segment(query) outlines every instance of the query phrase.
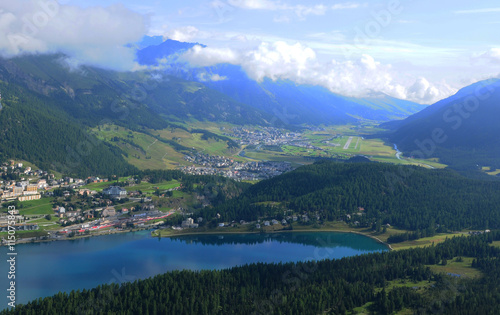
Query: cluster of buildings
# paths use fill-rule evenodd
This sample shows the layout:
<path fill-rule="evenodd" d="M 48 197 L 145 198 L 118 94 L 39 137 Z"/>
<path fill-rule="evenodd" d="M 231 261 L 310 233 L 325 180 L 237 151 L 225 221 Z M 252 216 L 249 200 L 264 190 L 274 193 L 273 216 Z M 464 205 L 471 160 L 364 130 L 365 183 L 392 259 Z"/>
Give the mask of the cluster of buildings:
<path fill-rule="evenodd" d="M 75 189 L 87 183 L 81 179 L 76 179 L 69 177 L 65 177 L 61 179 L 55 179 L 54 175 L 41 170 L 33 170 L 29 167 L 23 168 L 23 163 L 12 163 L 12 165 L 8 166 L 3 165 L 0 169 L 0 176 L 9 172 L 21 178 L 20 180 L 0 180 L 0 201 L 11 201 L 16 200 L 23 201 L 36 200 L 41 198 L 41 192 L 57 187 L 66 187 L 71 189 Z"/>
<path fill-rule="evenodd" d="M 223 156 L 213 156 L 206 154 L 198 153 L 195 155 L 186 155 L 184 158 L 185 160 L 194 164 L 200 165 L 208 167 L 220 168 L 224 168 L 232 166 L 234 164 L 234 160 Z"/>
<path fill-rule="evenodd" d="M 107 195 L 111 198 L 116 199 L 126 198 L 127 196 L 127 191 L 121 187 L 119 186 L 111 186 L 103 190 L 103 194 Z"/>
<path fill-rule="evenodd" d="M 243 127 L 234 127 L 231 134 L 224 134 L 226 135 L 240 139 L 238 141 L 239 145 L 284 145 L 302 139 L 302 134 L 295 132 L 287 132 L 283 130 L 277 128 L 271 127 L 261 127 L 258 129 L 251 129 Z"/>
<path fill-rule="evenodd" d="M 184 173 L 195 175 L 215 175 L 222 176 L 238 180 L 259 180 L 271 178 L 292 170 L 293 168 L 291 164 L 287 162 L 248 162 L 244 163 L 238 162 L 233 162 L 231 165 L 225 168 L 220 168 L 212 165 L 200 167 L 194 166 L 186 166 L 181 169 Z"/>
<path fill-rule="evenodd" d="M 22 201 L 39 199 L 42 197 L 38 192 L 39 189 L 43 189 L 47 187 L 46 181 L 42 179 L 35 181 L 26 178 L 30 176 L 33 177 L 39 177 L 47 174 L 44 172 L 39 170 L 35 171 L 29 167 L 23 168 L 23 163 L 18 163 L 11 161 L 10 163 L 6 163 L 0 167 L 0 175 L 4 178 L 8 178 L 8 175 L 15 176 L 9 178 L 21 178 L 21 180 L 0 180 L 0 200 L 7 201 L 18 200 Z"/>

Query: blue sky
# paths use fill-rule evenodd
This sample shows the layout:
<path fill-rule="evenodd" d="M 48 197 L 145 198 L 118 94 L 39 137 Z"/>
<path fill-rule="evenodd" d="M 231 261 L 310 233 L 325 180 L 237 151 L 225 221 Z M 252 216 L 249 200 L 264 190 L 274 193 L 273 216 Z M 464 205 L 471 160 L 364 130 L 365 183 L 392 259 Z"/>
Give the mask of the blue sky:
<path fill-rule="evenodd" d="M 0 41 L 10 42 L 0 49 L 5 57 L 22 53 L 62 51 L 70 56 L 69 61 L 78 64 L 85 63 L 124 70 L 137 68 L 133 61 L 133 53 L 122 46 L 146 35 L 158 35 L 177 40 L 203 43 L 209 47 L 191 51 L 184 57 L 193 65 L 208 65 L 225 62 L 241 65 L 253 79 L 261 80 L 265 77 L 288 79 L 301 83 L 322 85 L 337 93 L 355 96 L 365 96 L 372 93 L 382 93 L 423 103 L 431 103 L 452 94 L 458 89 L 479 80 L 498 76 L 500 72 L 500 44 L 496 29 L 500 26 L 500 5 L 497 1 L 403 0 L 375 1 L 342 1 L 320 0 L 305 1 L 287 0 L 188 0 L 182 1 L 84 0 L 60 0 L 55 14 L 45 23 L 39 22 L 38 32 L 32 32 L 33 41 L 29 44 L 18 40 L 12 45 L 12 35 L 16 29 L 25 29 L 20 35 L 26 36 L 26 18 L 31 19 L 41 12 L 52 13 L 45 7 L 55 0 L 19 0 L 15 5 L 6 1 L 0 7 Z"/>

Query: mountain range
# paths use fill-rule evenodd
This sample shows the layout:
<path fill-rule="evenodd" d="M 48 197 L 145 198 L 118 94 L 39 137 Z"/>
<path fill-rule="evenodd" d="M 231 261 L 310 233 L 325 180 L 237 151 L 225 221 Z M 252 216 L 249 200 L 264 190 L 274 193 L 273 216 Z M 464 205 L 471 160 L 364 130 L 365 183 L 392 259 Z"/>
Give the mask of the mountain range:
<path fill-rule="evenodd" d="M 239 102 L 200 83 L 187 81 L 177 78 L 143 72 L 132 72 L 122 73 L 91 67 L 81 67 L 75 71 L 65 65 L 63 55 L 34 55 L 8 59 L 0 59 L 0 86 L 3 107 L 0 112 L 0 160 L 15 158 L 33 162 L 39 167 L 77 175 L 98 174 L 102 175 L 126 173 L 131 167 L 123 160 L 124 152 L 95 138 L 89 133 L 90 128 L 105 124 L 113 124 L 140 131 L 164 129 L 177 123 L 194 120 L 226 122 L 238 124 L 270 125 L 271 115 Z M 275 126 L 284 126 L 280 121 L 275 121 Z"/>
<path fill-rule="evenodd" d="M 424 109 L 425 105 L 397 99 L 383 94 L 376 94 L 367 98 L 346 97 L 333 93 L 324 87 L 305 85 L 300 85 L 288 80 L 273 80 L 265 78 L 261 83 L 251 79 L 239 65 L 221 64 L 209 67 L 193 67 L 178 57 L 196 45 L 206 46 L 196 43 L 184 43 L 171 40 L 167 40 L 157 45 L 152 45 L 137 51 L 137 61 L 143 65 L 162 67 L 166 73 L 192 81 L 198 81 L 209 87 L 225 94 L 237 100 L 273 115 L 288 124 L 338 124 L 353 123 L 364 119 L 382 121 L 393 119 L 400 119 Z"/>
<path fill-rule="evenodd" d="M 465 87 L 449 98 L 442 100 L 403 120 L 384 123 L 380 126 L 392 130 L 388 140 L 398 145 L 399 149 L 405 152 L 407 156 L 412 156 L 426 158 L 437 157 L 444 163 L 462 170 L 472 170 L 484 167 L 489 167 L 493 170 L 500 168 L 500 125 L 497 120 L 500 115 L 500 79 L 490 79 Z"/>
<path fill-rule="evenodd" d="M 8 59 L 0 59 L 0 89 L 3 97 L 0 112 L 0 159 L 25 159 L 41 167 L 78 174 L 118 174 L 129 167 L 123 158 L 127 153 L 92 136 L 90 130 L 102 124 L 112 124 L 143 133 L 174 127 L 189 131 L 190 122 L 207 121 L 244 125 L 255 125 L 294 128 L 298 125 L 353 124 L 366 120 L 385 121 L 399 119 L 382 125 L 392 131 L 386 137 L 409 155 L 421 152 L 426 157 L 438 157 L 446 164 L 475 169 L 479 165 L 500 168 L 496 158 L 499 154 L 499 140 L 493 136 L 500 132 L 495 120 L 498 115 L 498 80 L 481 82 L 461 90 L 455 95 L 428 107 L 380 94 L 361 99 L 337 95 L 322 87 L 297 84 L 291 81 L 265 79 L 261 82 L 253 81 L 240 66 L 227 64 L 197 68 L 187 65 L 179 56 L 199 43 L 185 43 L 157 38 L 146 38 L 136 45 L 137 61 L 145 65 L 155 65 L 154 70 L 129 72 L 119 72 L 87 66 L 74 69 L 67 65 L 63 54 L 41 55 L 29 55 Z M 89 141 L 94 149 L 81 155 L 73 153 Z M 440 134 L 432 134 L 436 128 L 441 128 L 447 141 L 441 141 Z M 471 102 L 470 95 L 477 95 Z"/>

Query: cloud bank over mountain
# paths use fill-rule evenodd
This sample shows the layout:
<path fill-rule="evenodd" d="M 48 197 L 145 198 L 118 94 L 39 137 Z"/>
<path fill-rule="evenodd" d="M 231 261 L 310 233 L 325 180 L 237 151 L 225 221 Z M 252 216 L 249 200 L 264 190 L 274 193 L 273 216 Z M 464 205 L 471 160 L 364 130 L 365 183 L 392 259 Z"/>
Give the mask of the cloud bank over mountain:
<path fill-rule="evenodd" d="M 490 4 L 479 7 L 463 0 L 456 2 L 455 9 L 450 10 L 447 4 L 422 0 L 418 4 L 400 3 L 395 12 L 385 3 L 346 1 L 331 3 L 316 1 L 306 3 L 299 0 L 195 0 L 186 2 L 145 0 L 139 4 L 136 0 L 0 0 L 0 56 L 6 58 L 25 54 L 46 53 L 64 53 L 67 64 L 75 68 L 83 64 L 121 71 L 144 69 L 137 65 L 134 45 L 146 35 L 161 35 L 165 38 L 186 42 L 198 42 L 208 47 L 194 47 L 182 57 L 192 65 L 201 67 L 224 63 L 241 66 L 251 78 L 261 82 L 264 78 L 292 80 L 298 84 L 318 85 L 343 95 L 360 97 L 383 93 L 391 96 L 425 104 L 429 104 L 449 96 L 462 87 L 478 81 L 499 76 L 500 50 L 496 45 L 491 26 L 498 24 L 494 0 L 484 0 Z M 436 18 L 426 17 L 428 5 L 435 6 Z M 206 80 L 231 80 L 221 75 Z M 465 34 L 476 41 L 464 41 Z M 462 23 L 465 15 L 471 23 Z"/>
<path fill-rule="evenodd" d="M 120 70 L 131 70 L 134 66 L 135 50 L 126 46 L 141 39 L 148 32 L 148 18 L 127 8 L 121 4 L 116 4 L 106 7 L 95 6 L 84 8 L 76 6 L 65 5 L 53 0 L 18 0 L 16 1 L 2 1 L 0 13 L 0 54 L 4 57 L 10 57 L 22 54 L 37 53 L 66 53 L 70 58 L 70 64 L 77 65 L 81 63 Z"/>
<path fill-rule="evenodd" d="M 426 104 L 433 103 L 457 91 L 444 84 L 437 86 L 432 84 L 426 79 L 421 77 L 413 80 L 401 79 L 390 64 L 382 64 L 369 55 L 364 53 L 358 60 L 339 61 L 335 60 L 325 63 L 318 60 L 316 52 L 312 49 L 299 43 L 291 44 L 282 41 L 272 42 L 263 42 L 253 50 L 240 51 L 226 48 L 223 49 L 195 46 L 180 57 L 195 67 L 205 67 L 223 63 L 227 63 L 241 66 L 251 79 L 261 82 L 265 77 L 275 80 L 281 79 L 294 81 L 298 84 L 306 84 L 323 86 L 335 93 L 347 96 L 364 97 L 379 93 L 383 93 L 398 98 Z"/>

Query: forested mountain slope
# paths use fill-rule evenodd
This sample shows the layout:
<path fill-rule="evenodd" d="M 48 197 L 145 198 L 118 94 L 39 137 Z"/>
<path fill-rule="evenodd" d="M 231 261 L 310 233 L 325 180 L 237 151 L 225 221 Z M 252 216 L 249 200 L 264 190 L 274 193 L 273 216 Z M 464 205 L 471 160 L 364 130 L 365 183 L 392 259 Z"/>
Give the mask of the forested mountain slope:
<path fill-rule="evenodd" d="M 312 217 L 317 214 L 321 220 L 342 220 L 350 222 L 359 221 L 361 225 L 369 226 L 378 220 L 383 224 L 389 223 L 400 228 L 413 230 L 438 229 L 443 231 L 470 228 L 500 228 L 500 182 L 468 179 L 450 170 L 429 170 L 421 167 L 399 166 L 377 163 L 344 163 L 324 161 L 301 167 L 296 170 L 254 185 L 239 197 L 217 207 L 204 209 L 204 218 L 215 218 L 218 212 L 221 216 L 220 221 L 243 220 L 255 220 L 261 217 L 273 217 L 282 215 L 283 210 L 290 209 L 297 213 L 308 213 Z"/>

